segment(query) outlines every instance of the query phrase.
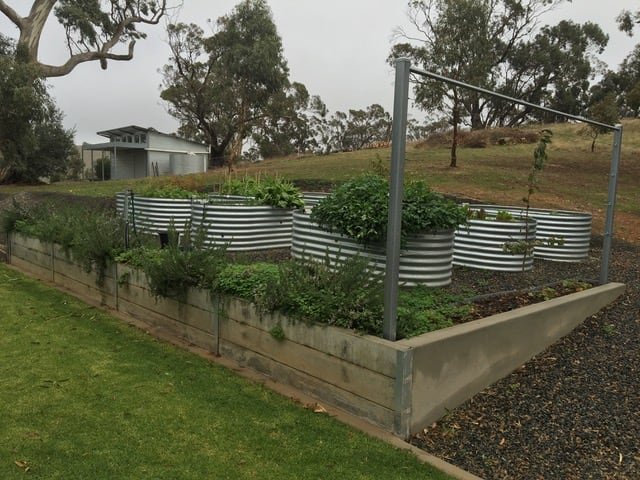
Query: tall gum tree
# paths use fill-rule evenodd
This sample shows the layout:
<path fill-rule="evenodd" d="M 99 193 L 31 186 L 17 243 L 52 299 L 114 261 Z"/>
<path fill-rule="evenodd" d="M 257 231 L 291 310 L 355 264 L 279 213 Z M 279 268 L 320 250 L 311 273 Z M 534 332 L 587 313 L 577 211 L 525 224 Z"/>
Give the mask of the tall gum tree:
<path fill-rule="evenodd" d="M 283 55 L 282 43 L 267 3 L 263 0 L 243 0 L 230 14 L 217 19 L 215 34 L 206 38 L 203 29 L 196 25 L 177 24 L 168 26 L 168 34 L 171 56 L 168 63 L 162 69 L 163 78 L 161 98 L 167 102 L 169 113 L 180 122 L 180 133 L 188 137 L 206 141 L 211 146 L 212 166 L 227 165 L 230 169 L 241 153 L 245 140 L 264 126 L 264 122 L 287 115 L 287 109 L 280 110 L 287 103 L 278 100 L 286 97 L 291 88 L 287 63 Z"/>
<path fill-rule="evenodd" d="M 67 75 L 79 64 L 92 61 L 98 61 L 103 69 L 106 69 L 108 60 L 125 61 L 133 59 L 135 40 L 145 38 L 146 34 L 138 30 L 138 26 L 143 24 L 156 25 L 167 11 L 167 0 L 34 0 L 27 15 L 23 16 L 4 0 L 0 0 L 0 13 L 4 14 L 19 30 L 16 52 L 18 60 L 34 65 L 41 77 L 58 77 Z M 51 65 L 40 61 L 39 49 L 44 27 L 52 15 L 64 27 L 69 57 L 63 64 Z M 126 45 L 126 52 L 116 52 L 117 47 Z"/>

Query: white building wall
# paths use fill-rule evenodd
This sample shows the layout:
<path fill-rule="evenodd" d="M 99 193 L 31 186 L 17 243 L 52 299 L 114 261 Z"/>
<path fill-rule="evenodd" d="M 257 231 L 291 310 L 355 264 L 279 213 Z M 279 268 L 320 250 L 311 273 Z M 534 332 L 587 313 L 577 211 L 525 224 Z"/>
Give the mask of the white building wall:
<path fill-rule="evenodd" d="M 176 137 L 150 132 L 148 134 L 148 149 L 152 151 L 155 150 L 160 150 L 177 153 L 181 152 L 188 153 L 208 153 L 208 146 L 186 140 Z"/>

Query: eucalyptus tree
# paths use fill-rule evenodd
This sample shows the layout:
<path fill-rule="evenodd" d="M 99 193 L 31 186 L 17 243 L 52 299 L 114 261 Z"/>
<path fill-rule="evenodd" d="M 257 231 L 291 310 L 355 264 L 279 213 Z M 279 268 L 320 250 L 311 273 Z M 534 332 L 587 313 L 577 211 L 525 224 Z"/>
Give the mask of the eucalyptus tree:
<path fill-rule="evenodd" d="M 15 60 L 15 43 L 0 34 L 0 113 L 0 183 L 11 182 L 37 182 L 39 177 L 48 177 L 52 178 L 65 176 L 69 165 L 69 160 L 74 148 L 72 131 L 64 129 L 62 125 L 62 114 L 56 107 L 48 93 L 43 79 L 39 78 L 36 66 Z"/>
<path fill-rule="evenodd" d="M 608 38 L 597 25 L 590 23 L 579 25 L 569 21 L 563 21 L 554 26 L 539 28 L 540 16 L 562 0 L 416 0 L 410 2 L 409 16 L 417 35 L 401 31 L 398 36 L 405 41 L 393 47 L 390 59 L 407 55 L 419 67 L 449 77 L 525 100 L 576 113 L 583 111 L 587 103 L 589 81 L 599 66 L 596 57 L 606 45 Z M 415 102 L 430 114 L 438 116 L 446 112 L 453 131 L 450 166 L 457 166 L 456 146 L 459 124 L 468 124 L 473 130 L 493 126 L 514 126 L 535 117 L 533 110 L 516 106 L 430 80 L 416 79 L 414 86 Z"/>
<path fill-rule="evenodd" d="M 523 3 L 511 0 L 416 0 L 409 2 L 409 18 L 418 36 L 403 31 L 399 31 L 399 37 L 405 41 L 394 46 L 391 53 L 391 59 L 403 56 L 411 58 L 413 62 L 425 70 L 434 71 L 451 78 L 487 88 L 495 88 L 497 70 L 515 44 L 530 33 L 542 11 L 553 0 L 529 0 Z M 428 81 L 419 81 L 414 86 L 415 102 L 429 113 L 449 111 L 449 123 L 453 129 L 450 167 L 457 167 L 457 139 L 458 129 L 464 118 L 469 118 L 472 128 L 484 128 L 482 114 L 488 101 L 476 94 L 438 82 Z"/>
<path fill-rule="evenodd" d="M 239 157 L 244 142 L 268 120 L 287 114 L 286 102 L 282 101 L 290 90 L 289 71 L 283 54 L 282 43 L 273 20 L 271 11 L 265 0 L 244 0 L 229 14 L 219 18 L 216 23 L 217 30 L 210 37 L 206 37 L 202 28 L 196 25 L 180 23 L 168 26 L 168 38 L 171 51 L 169 62 L 162 69 L 163 79 L 161 97 L 168 103 L 168 112 L 180 122 L 179 131 L 186 136 L 202 139 L 211 145 L 213 165 L 231 164 Z"/>
<path fill-rule="evenodd" d="M 35 66 L 40 77 L 60 77 L 68 74 L 79 64 L 92 61 L 98 61 L 104 70 L 109 60 L 124 61 L 133 59 L 135 40 L 145 38 L 146 34 L 138 29 L 139 25 L 147 24 L 152 25 L 157 24 L 164 15 L 167 9 L 166 0 L 33 0 L 28 14 L 23 16 L 5 0 L 0 0 L 0 13 L 4 14 L 19 30 L 16 52 L 19 60 Z M 44 29 L 51 16 L 55 17 L 65 31 L 69 55 L 66 61 L 58 65 L 51 65 L 40 61 L 39 50 Z M 126 51 L 116 51 L 117 47 L 126 45 Z"/>

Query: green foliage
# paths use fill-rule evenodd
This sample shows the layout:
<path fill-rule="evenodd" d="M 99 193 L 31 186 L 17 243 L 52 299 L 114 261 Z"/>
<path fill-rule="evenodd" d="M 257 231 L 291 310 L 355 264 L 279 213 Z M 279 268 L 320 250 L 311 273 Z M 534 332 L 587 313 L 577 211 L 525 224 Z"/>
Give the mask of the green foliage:
<path fill-rule="evenodd" d="M 159 198 L 172 199 L 188 199 L 198 195 L 197 193 L 171 183 L 161 183 L 153 182 L 142 186 L 137 192 L 137 195 L 141 197 Z"/>
<path fill-rule="evenodd" d="M 279 341 L 283 341 L 286 338 L 285 333 L 281 325 L 276 325 L 269 330 L 270 335 L 275 339 Z"/>
<path fill-rule="evenodd" d="M 398 307 L 398 315 L 397 334 L 399 338 L 407 338 L 454 325 L 454 321 L 460 321 L 468 318 L 471 313 L 471 306 L 459 295 L 453 295 L 445 290 L 423 287 L 418 287 L 401 291 Z"/>
<path fill-rule="evenodd" d="M 196 25 L 174 24 L 168 27 L 168 39 L 172 52 L 170 62 L 163 67 L 162 99 L 168 103 L 169 113 L 179 121 L 181 134 L 191 138 L 201 138 L 211 145 L 213 165 L 232 165 L 241 154 L 243 141 L 262 128 L 273 132 L 273 122 L 277 125 L 291 113 L 293 107 L 287 98 L 294 96 L 288 76 L 288 67 L 283 55 L 282 43 L 268 5 L 265 0 L 242 0 L 230 14 L 219 18 L 213 36 L 205 37 L 203 29 Z"/>
<path fill-rule="evenodd" d="M 64 129 L 62 122 L 63 116 L 48 93 L 45 82 L 39 77 L 37 67 L 15 60 L 15 49 L 11 41 L 0 35 L 0 118 L 0 183 L 11 182 L 38 183 L 40 177 L 47 177 L 55 180 L 66 176 L 72 154 L 75 150 L 73 142 L 74 131 Z"/>
<path fill-rule="evenodd" d="M 4 213 L 2 223 L 4 228 L 38 238 L 47 242 L 55 243 L 61 246 L 77 260 L 87 271 L 96 270 L 99 284 L 103 281 L 107 266 L 124 247 L 124 225 L 122 219 L 112 211 L 104 209 L 93 209 L 89 207 L 65 205 L 50 203 L 39 203 L 29 207 L 21 206 L 15 202 L 13 208 Z"/>
<path fill-rule="evenodd" d="M 284 263 L 279 266 L 278 276 L 267 284 L 265 295 L 257 300 L 258 306 L 267 311 L 279 310 L 295 319 L 332 325 L 378 335 L 382 332 L 382 316 L 383 310 L 381 277 L 373 275 L 367 269 L 367 260 L 355 256 L 336 268 L 330 268 L 327 264 L 296 260 Z"/>
<path fill-rule="evenodd" d="M 215 285 L 220 272 L 226 265 L 225 250 L 221 248 L 205 248 L 203 242 L 203 236 L 201 232 L 192 237 L 188 227 L 181 242 L 178 241 L 179 237 L 177 232 L 172 228 L 169 232 L 169 242 L 165 248 L 158 250 L 140 250 L 140 257 L 134 257 L 135 261 L 139 262 L 147 278 L 150 290 L 156 297 L 168 297 L 184 301 L 190 288 L 195 287 L 210 288 Z"/>
<path fill-rule="evenodd" d="M 389 186 L 387 180 L 375 174 L 364 174 L 343 184 L 318 204 L 311 213 L 311 219 L 323 227 L 340 233 L 365 244 L 380 242 L 385 239 L 388 220 L 388 196 Z M 430 190 L 424 182 L 414 181 L 406 185 L 403 205 L 402 238 L 406 240 L 407 235 L 425 233 L 430 231 L 451 229 L 466 222 L 466 210 Z"/>
<path fill-rule="evenodd" d="M 466 213 L 464 208 L 434 192 L 422 181 L 413 181 L 406 185 L 403 206 L 402 228 L 405 235 L 423 233 L 433 231 L 454 229 L 460 225 L 466 223 Z"/>
<path fill-rule="evenodd" d="M 277 280 L 279 273 L 278 265 L 266 263 L 255 263 L 246 265 L 240 264 L 229 264 L 225 266 L 220 271 L 215 282 L 215 289 L 220 292 L 246 299 L 252 301 L 263 297 L 268 294 L 267 286 L 272 284 Z"/>
<path fill-rule="evenodd" d="M 510 212 L 502 210 L 501 210 L 496 213 L 495 218 L 497 221 L 508 222 L 514 221 L 513 220 L 513 216 Z"/>
<path fill-rule="evenodd" d="M 102 180 L 111 180 L 111 162 L 110 158 L 106 157 L 101 157 L 95 162 L 93 174 L 95 179 Z"/>
<path fill-rule="evenodd" d="M 388 182 L 383 178 L 374 174 L 364 174 L 342 184 L 328 196 L 320 201 L 311 212 L 311 220 L 332 231 L 336 231 L 362 243 L 370 243 L 381 242 L 386 236 L 388 204 Z"/>
<path fill-rule="evenodd" d="M 230 177 L 220 186 L 220 193 L 232 195 L 241 195 L 253 197 L 256 204 L 272 206 L 276 208 L 302 208 L 304 204 L 300 190 L 290 181 L 278 176 L 261 176 L 251 177 L 245 176 L 239 179 Z"/>

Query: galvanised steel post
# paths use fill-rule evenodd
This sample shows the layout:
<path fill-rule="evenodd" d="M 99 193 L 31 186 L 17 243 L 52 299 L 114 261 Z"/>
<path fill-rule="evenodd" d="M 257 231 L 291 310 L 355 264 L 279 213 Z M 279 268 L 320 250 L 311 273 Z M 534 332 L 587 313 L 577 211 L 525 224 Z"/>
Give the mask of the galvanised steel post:
<path fill-rule="evenodd" d="M 403 190 L 404 164 L 406 145 L 406 138 L 410 67 L 410 60 L 406 58 L 398 58 L 396 62 L 395 90 L 392 135 L 391 170 L 391 181 L 390 186 L 386 254 L 387 261 L 385 274 L 383 338 L 393 341 L 396 341 L 397 319 L 397 311 L 399 288 L 399 271 Z"/>
<path fill-rule="evenodd" d="M 622 125 L 618 124 L 614 133 L 614 140 L 612 150 L 612 159 L 610 168 L 608 194 L 607 207 L 605 221 L 605 227 L 603 241 L 603 246 L 601 262 L 600 283 L 604 284 L 608 282 L 614 223 L 614 216 L 616 199 L 617 183 L 619 165 L 621 157 L 622 135 Z"/>

